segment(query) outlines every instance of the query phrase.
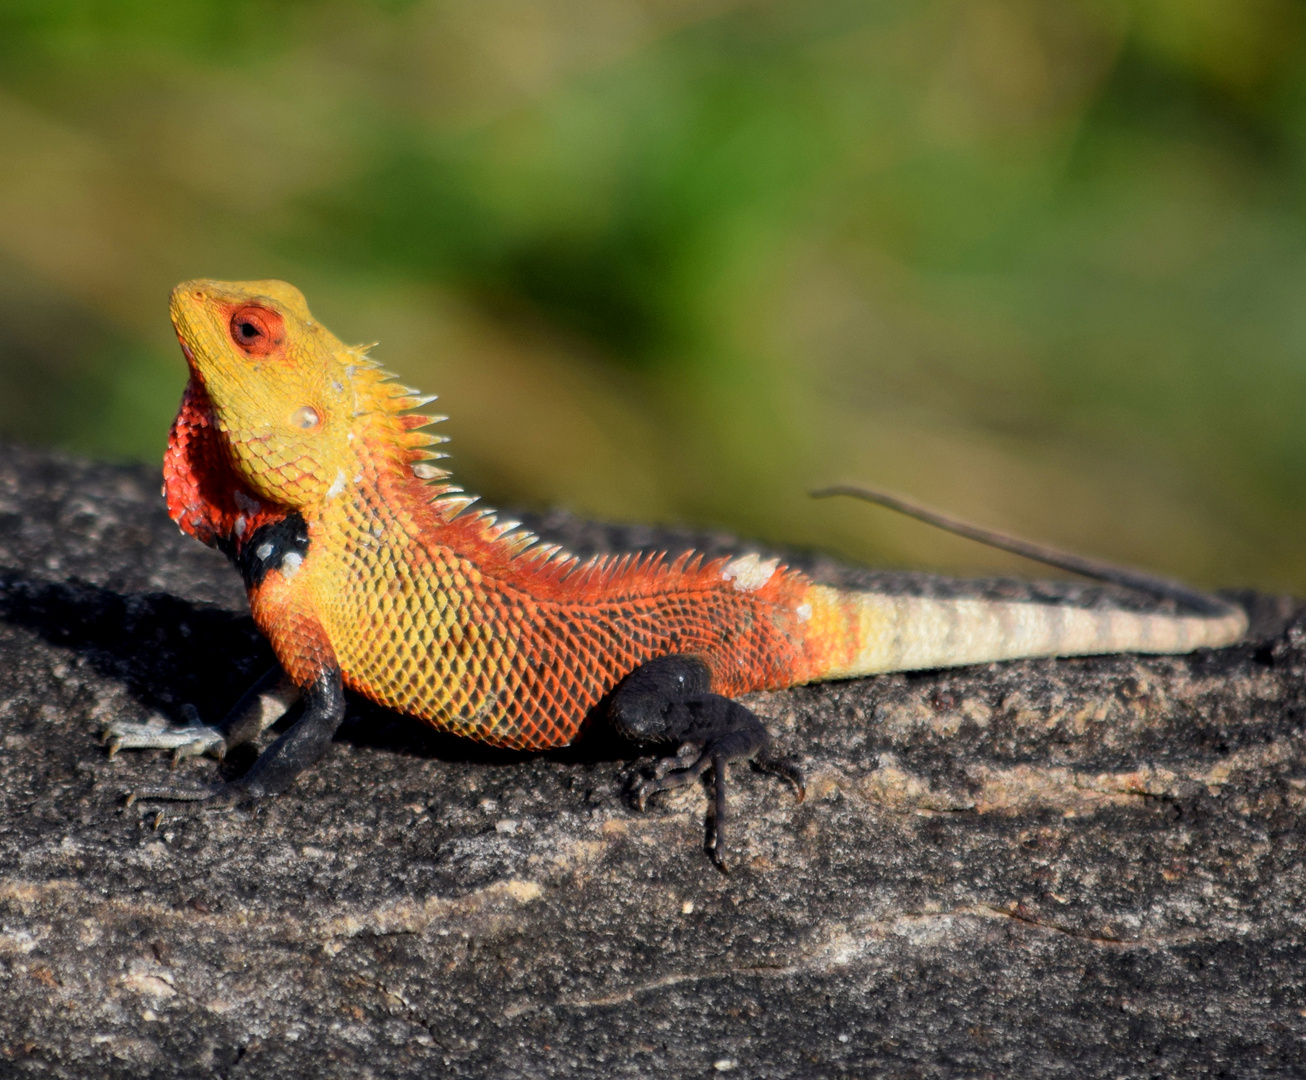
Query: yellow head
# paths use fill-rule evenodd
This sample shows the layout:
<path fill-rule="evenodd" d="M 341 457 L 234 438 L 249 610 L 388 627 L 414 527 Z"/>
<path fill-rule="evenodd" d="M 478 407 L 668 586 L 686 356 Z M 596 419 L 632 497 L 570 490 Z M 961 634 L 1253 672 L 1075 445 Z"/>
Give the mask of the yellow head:
<path fill-rule="evenodd" d="M 171 317 L 193 376 L 211 405 L 213 420 L 240 480 L 258 497 L 290 507 L 303 508 L 317 504 L 356 467 L 356 439 L 365 433 L 368 416 L 375 415 L 394 436 L 395 409 L 416 403 L 402 396 L 410 392 L 390 382 L 360 350 L 346 346 L 312 317 L 300 291 L 281 281 L 228 282 L 197 280 L 179 284 L 171 295 Z"/>

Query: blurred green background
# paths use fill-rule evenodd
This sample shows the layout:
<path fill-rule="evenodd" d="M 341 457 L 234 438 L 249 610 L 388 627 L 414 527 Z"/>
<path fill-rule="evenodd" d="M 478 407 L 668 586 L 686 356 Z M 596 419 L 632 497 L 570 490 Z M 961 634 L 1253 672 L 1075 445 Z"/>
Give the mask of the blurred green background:
<path fill-rule="evenodd" d="M 844 479 L 887 486 L 984 523 L 1208 583 L 1306 590 L 1306 17 L 1294 0 L 377 0 L 351 3 L 302 0 L 3 0 L 0 4 L 0 436 L 114 458 L 158 459 L 185 375 L 165 314 L 167 289 L 184 277 L 283 277 L 303 287 L 317 315 L 345 339 L 382 342 L 373 354 L 411 383 L 441 396 L 459 479 L 497 504 L 563 505 L 589 516 L 716 525 L 775 542 L 824 547 L 867 562 L 973 572 L 1040 572 L 864 505 L 808 502 L 807 488 Z"/>

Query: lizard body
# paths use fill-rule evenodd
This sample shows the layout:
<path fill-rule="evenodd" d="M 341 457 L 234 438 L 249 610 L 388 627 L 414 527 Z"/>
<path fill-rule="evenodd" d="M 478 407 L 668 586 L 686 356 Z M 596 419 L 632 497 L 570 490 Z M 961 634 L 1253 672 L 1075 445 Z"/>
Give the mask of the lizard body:
<path fill-rule="evenodd" d="M 1181 652 L 1235 641 L 1247 626 L 1241 611 L 1225 608 L 1194 616 L 1093 610 L 1062 605 L 911 597 L 836 590 L 758 555 L 708 559 L 697 555 L 577 558 L 480 508 L 431 463 L 438 439 L 420 429 L 436 419 L 410 411 L 427 402 L 313 320 L 299 290 L 279 281 L 234 283 L 199 280 L 176 287 L 170 312 L 191 373 L 163 463 L 168 512 L 185 532 L 227 553 L 245 577 L 252 613 L 293 686 L 307 695 L 317 734 L 293 737 L 302 719 L 251 768 L 252 781 L 191 792 L 172 787 L 146 793 L 180 798 L 266 794 L 279 789 L 325 746 L 341 714 L 339 686 L 460 735 L 500 746 L 533 749 L 570 744 L 606 701 L 619 729 L 637 738 L 696 741 L 705 751 L 692 773 L 715 765 L 721 814 L 724 758 L 760 754 L 767 740 L 759 722 L 729 698 L 750 691 L 887 671 L 959 665 L 1020 657 L 1120 652 Z M 753 732 L 722 750 L 703 726 L 710 715 L 718 726 Z M 119 730 L 119 745 L 165 745 L 137 732 Z M 266 724 L 265 707 L 258 722 L 242 721 L 241 739 Z M 278 703 L 294 698 L 281 679 Z M 680 726 L 658 727 L 673 712 Z"/>

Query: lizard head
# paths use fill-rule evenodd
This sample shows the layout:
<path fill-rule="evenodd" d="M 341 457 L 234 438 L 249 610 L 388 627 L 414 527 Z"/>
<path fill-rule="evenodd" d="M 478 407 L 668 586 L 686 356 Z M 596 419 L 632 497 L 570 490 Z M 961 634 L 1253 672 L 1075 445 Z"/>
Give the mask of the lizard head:
<path fill-rule="evenodd" d="M 408 391 L 391 383 L 361 349 L 348 347 L 312 318 L 301 291 L 281 281 L 228 282 L 198 279 L 177 285 L 171 296 L 171 317 L 192 375 L 187 400 L 203 400 L 212 414 L 203 420 L 221 442 L 238 481 L 255 497 L 287 507 L 307 508 L 338 492 L 358 466 L 354 442 L 371 414 L 383 421 L 412 400 L 398 396 Z"/>

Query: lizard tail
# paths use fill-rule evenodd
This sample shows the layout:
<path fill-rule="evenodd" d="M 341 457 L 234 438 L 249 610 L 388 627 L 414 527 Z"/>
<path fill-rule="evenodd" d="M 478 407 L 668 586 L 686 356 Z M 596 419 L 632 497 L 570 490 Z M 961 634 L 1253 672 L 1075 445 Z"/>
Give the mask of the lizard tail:
<path fill-rule="evenodd" d="M 1057 550 L 963 522 L 900 497 L 862 487 L 843 486 L 812 493 L 817 496 L 849 495 L 885 506 L 971 539 L 1085 576 L 1177 602 L 1191 610 L 1191 614 L 1141 613 L 1032 602 L 1010 602 L 979 599 L 941 599 L 846 592 L 817 585 L 810 588 L 807 642 L 817 678 L 849 677 L 895 670 L 915 670 L 1038 656 L 1071 656 L 1123 652 L 1178 653 L 1233 644 L 1245 636 L 1249 620 L 1241 607 L 1176 581 Z"/>
<path fill-rule="evenodd" d="M 892 671 L 929 669 L 1022 658 L 1118 653 L 1182 653 L 1203 647 L 1221 647 L 1238 641 L 1247 630 L 1247 616 L 1232 604 L 1220 615 L 1177 615 L 1094 609 L 1057 604 L 966 599 L 942 599 L 847 592 L 824 586 L 811 586 L 805 600 L 810 609 L 807 638 L 814 680 L 858 676 Z"/>

